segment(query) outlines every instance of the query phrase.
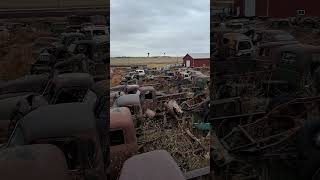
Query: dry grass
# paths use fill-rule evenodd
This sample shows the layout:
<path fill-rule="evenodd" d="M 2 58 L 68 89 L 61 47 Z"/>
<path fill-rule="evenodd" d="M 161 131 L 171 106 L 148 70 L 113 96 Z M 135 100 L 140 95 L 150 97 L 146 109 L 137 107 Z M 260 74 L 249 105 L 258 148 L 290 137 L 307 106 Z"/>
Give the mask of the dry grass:
<path fill-rule="evenodd" d="M 120 69 L 116 68 L 117 69 L 114 69 L 113 75 L 111 79 L 111 87 L 118 85 L 119 85 L 122 79 L 122 78 L 125 74 L 125 70 Z"/>
<path fill-rule="evenodd" d="M 31 45 L 33 41 L 39 37 L 44 36 L 48 36 L 48 33 L 38 33 L 22 31 L 19 31 L 14 33 L 4 33 L 0 34 L 1 41 L 0 46 L 1 49 L 0 54 L 0 78 L 3 80 L 8 80 L 17 78 L 25 75 L 29 73 L 30 66 L 33 61 L 32 54 L 32 50 Z"/>
<path fill-rule="evenodd" d="M 115 58 L 111 58 L 111 65 L 148 65 L 149 68 L 160 67 L 162 67 L 168 64 L 180 64 L 183 62 L 182 57 L 127 57 L 121 58 L 113 57 Z"/>
<path fill-rule="evenodd" d="M 182 122 L 168 116 L 164 118 L 148 119 L 141 128 L 143 133 L 138 139 L 139 143 L 143 149 L 141 153 L 148 152 L 161 149 L 168 151 L 177 163 L 181 169 L 185 172 L 205 167 L 209 165 L 210 157 L 209 153 L 210 137 L 208 134 L 202 134 L 205 132 L 198 132 L 194 129 L 192 129 L 191 120 L 187 114 L 183 115 L 186 117 Z M 190 138 L 186 132 L 188 130 L 194 134 L 200 141 L 201 145 L 196 142 L 191 138 Z"/>

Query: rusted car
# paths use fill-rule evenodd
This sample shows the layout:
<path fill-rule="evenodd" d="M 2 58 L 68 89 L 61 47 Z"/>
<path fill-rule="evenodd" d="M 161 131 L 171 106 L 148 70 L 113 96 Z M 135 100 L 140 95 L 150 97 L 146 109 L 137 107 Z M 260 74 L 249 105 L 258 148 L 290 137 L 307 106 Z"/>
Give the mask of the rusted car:
<path fill-rule="evenodd" d="M 49 76 L 45 74 L 41 74 L 43 75 L 29 75 L 13 80 L 5 82 L 0 84 L 0 99 L 16 96 L 22 95 L 30 93 L 39 93 L 43 92 L 43 91 L 47 85 L 49 78 Z"/>
<path fill-rule="evenodd" d="M 136 94 L 139 89 L 140 86 L 135 84 L 131 84 L 133 85 L 120 85 L 112 87 L 110 89 L 111 92 L 116 91 L 121 91 L 127 94 Z"/>
<path fill-rule="evenodd" d="M 319 21 L 318 23 L 317 18 L 307 17 L 301 19 L 297 22 L 297 26 L 298 24 L 299 28 L 308 29 L 312 29 L 319 28 Z"/>
<path fill-rule="evenodd" d="M 155 88 L 151 86 L 144 86 L 139 88 L 141 102 L 142 104 L 143 113 L 144 112 L 148 109 L 155 111 L 157 107 L 157 96 Z"/>
<path fill-rule="evenodd" d="M 259 30 L 254 33 L 254 36 L 253 40 L 254 44 L 261 44 L 271 42 L 283 42 L 283 41 L 288 43 L 298 43 L 298 41 L 289 33 L 285 31 L 279 30 Z"/>
<path fill-rule="evenodd" d="M 63 153 L 60 149 L 53 145 L 45 144 L 40 145 L 31 145 L 19 146 L 5 149 L 0 151 L 0 171 L 2 180 L 19 180 L 24 179 L 37 180 L 41 180 L 45 179 L 50 180 L 72 180 L 72 178 L 68 171 L 67 163 L 65 157 Z"/>
<path fill-rule="evenodd" d="M 211 168 L 207 167 L 188 172 L 185 174 L 181 171 L 177 164 L 172 157 L 167 151 L 163 150 L 157 150 L 133 156 L 125 162 L 120 175 L 119 180 L 164 180 L 162 179 L 171 180 L 206 180 L 210 179 L 209 174 Z"/>
<path fill-rule="evenodd" d="M 107 49 L 107 42 L 97 42 L 93 40 L 78 40 L 80 41 L 75 41 L 69 46 L 68 50 L 71 55 L 73 55 L 81 53 L 85 54 L 89 59 L 91 59 L 96 62 L 106 62 L 107 55 L 106 57 Z"/>
<path fill-rule="evenodd" d="M 47 100 L 43 97 L 37 94 L 30 93 L 30 94 L 19 96 L 12 97 L 3 99 L 0 99 L 0 143 L 5 143 L 10 135 L 15 126 L 16 122 L 20 119 L 25 115 L 35 109 L 41 106 L 46 105 L 48 104 Z"/>
<path fill-rule="evenodd" d="M 59 41 L 59 39 L 58 38 L 52 37 L 41 37 L 37 39 L 33 42 L 32 47 L 32 57 L 36 59 L 40 53 L 42 49 L 51 47 L 55 46 L 52 44 Z"/>
<path fill-rule="evenodd" d="M 83 102 L 86 96 L 93 93 L 90 89 L 94 84 L 93 78 L 90 74 L 84 73 L 65 73 L 53 76 L 49 81 L 49 76 L 45 74 L 39 75 L 31 75 L 20 78 L 16 80 L 6 82 L 0 85 L 0 99 L 4 99 L 12 97 L 21 96 L 34 93 L 34 94 L 43 95 L 47 100 L 51 104 L 66 102 Z"/>
<path fill-rule="evenodd" d="M 77 54 L 77 55 L 71 57 L 65 60 L 56 62 L 51 69 L 51 72 L 55 74 L 70 73 L 88 73 L 90 72 L 89 69 L 90 60 L 87 59 L 85 55 L 81 54 Z"/>
<path fill-rule="evenodd" d="M 164 180 L 162 179 L 171 180 L 185 180 L 184 174 L 181 171 L 176 163 L 167 151 L 159 150 L 158 151 L 154 151 L 134 156 L 126 161 L 121 171 L 121 174 L 119 180 L 138 180 L 142 179 L 155 180 Z"/>
<path fill-rule="evenodd" d="M 290 87 L 296 88 L 303 87 L 311 84 L 314 76 L 315 71 L 319 68 L 320 62 L 320 47 L 318 46 L 307 45 L 299 44 L 293 44 L 289 45 L 282 46 L 278 48 L 271 54 L 273 69 L 274 70 L 272 80 L 279 80 L 286 81 Z"/>
<path fill-rule="evenodd" d="M 199 76 L 194 77 L 193 82 L 196 94 L 203 93 L 204 93 L 203 91 L 209 86 L 210 80 L 210 76 L 203 75 L 199 75 Z"/>
<path fill-rule="evenodd" d="M 147 110 L 148 109 L 155 111 L 160 110 L 158 109 L 163 109 L 164 106 L 163 106 L 165 102 L 167 102 L 171 100 L 176 100 L 174 101 L 180 102 L 187 98 L 187 94 L 189 93 L 176 93 L 170 94 L 162 93 L 158 91 L 152 86 L 143 86 L 139 88 L 139 91 L 140 101 L 142 105 L 142 110 L 144 114 Z"/>
<path fill-rule="evenodd" d="M 58 36 L 59 35 L 65 31 L 66 30 L 66 26 L 68 26 L 68 23 L 66 22 L 54 22 L 56 23 L 52 23 L 50 26 L 50 30 L 53 34 Z"/>
<path fill-rule="evenodd" d="M 211 144 L 212 148 L 211 155 L 211 161 L 214 172 L 215 178 L 228 179 L 239 177 L 243 178 L 256 177 L 262 177 L 257 179 L 313 179 L 319 172 L 319 161 L 317 141 L 319 130 L 319 121 L 318 117 L 319 101 L 319 96 L 314 97 L 308 97 L 292 99 L 276 107 L 268 113 L 256 118 L 252 117 L 246 120 L 243 116 L 234 117 L 233 119 L 227 118 L 220 118 L 220 120 L 214 119 L 213 124 L 214 132 L 211 136 Z M 234 167 L 231 174 L 229 167 Z M 266 170 L 269 173 L 265 174 Z M 261 157 L 264 157 L 262 161 Z"/>
<path fill-rule="evenodd" d="M 116 86 L 110 87 L 110 92 L 124 91 L 123 90 L 125 89 L 125 85 L 118 85 Z"/>
<path fill-rule="evenodd" d="M 252 55 L 254 52 L 254 47 L 252 42 L 250 38 L 242 34 L 238 33 L 227 33 L 223 35 L 224 40 L 228 46 L 230 50 L 230 55 L 240 56 L 247 55 Z"/>
<path fill-rule="evenodd" d="M 118 97 L 114 103 L 113 107 L 125 107 L 129 108 L 131 113 L 134 117 L 134 121 L 135 127 L 139 126 L 141 122 L 143 119 L 143 114 L 142 107 L 139 94 L 127 94 L 129 95 L 125 95 Z"/>
<path fill-rule="evenodd" d="M 62 33 L 60 36 L 59 41 L 51 43 L 50 46 L 46 46 L 42 47 L 42 51 L 37 52 L 38 58 L 36 58 L 36 62 L 34 62 L 31 66 L 31 71 L 30 69 L 31 74 L 38 74 L 51 71 L 52 65 L 68 57 L 67 50 L 70 44 L 71 44 L 76 41 L 82 40 L 86 39 L 85 38 L 84 34 L 80 33 Z"/>
<path fill-rule="evenodd" d="M 85 178 L 105 179 L 106 177 L 104 165 L 104 156 L 102 152 L 97 130 L 95 115 L 92 108 L 88 104 L 82 103 L 66 103 L 68 104 L 63 104 L 43 106 L 31 112 L 22 118 L 17 124 L 7 144 L 2 148 L 9 147 L 13 147 L 31 144 L 52 144 L 57 146 L 64 152 L 67 162 L 69 171 L 74 177 Z"/>
<path fill-rule="evenodd" d="M 293 29 L 293 25 L 291 23 L 289 19 L 275 19 L 271 20 L 270 24 L 269 29 L 277 29 L 289 31 Z"/>
<path fill-rule="evenodd" d="M 127 85 L 125 89 L 125 93 L 130 94 L 134 94 L 138 93 L 138 91 L 140 86 L 136 84 L 132 84 L 134 85 Z"/>
<path fill-rule="evenodd" d="M 81 33 L 62 33 L 59 38 L 60 40 L 57 45 L 58 46 L 60 46 L 60 48 L 66 48 L 74 42 L 76 41 L 83 40 L 85 39 L 85 35 Z"/>
<path fill-rule="evenodd" d="M 128 94 L 135 94 L 139 93 L 138 91 L 140 86 L 135 84 L 130 85 L 130 84 L 126 85 L 121 85 L 115 86 L 110 88 L 110 97 L 111 99 L 117 97 L 121 96 L 119 95 Z M 111 104 L 113 104 L 112 102 Z"/>
<path fill-rule="evenodd" d="M 292 43 L 288 42 L 289 41 L 280 41 L 278 42 L 270 42 L 261 44 L 258 48 L 256 54 L 255 58 L 257 62 L 258 67 L 262 68 L 263 69 L 269 69 L 269 71 L 272 67 L 272 53 L 282 46 L 284 46 Z"/>
<path fill-rule="evenodd" d="M 78 54 L 84 54 L 87 58 L 87 63 L 88 71 L 95 77 L 96 81 L 106 79 L 106 74 L 107 74 L 106 70 L 107 58 L 109 56 L 107 50 L 108 52 L 108 46 L 107 42 L 103 41 L 104 42 L 98 42 L 91 40 L 79 40 L 81 41 L 76 41 L 69 46 L 68 51 L 71 57 L 72 56 Z"/>
<path fill-rule="evenodd" d="M 126 160 L 138 152 L 138 147 L 136 135 L 136 132 L 133 121 L 132 116 L 129 109 L 125 107 L 121 107 L 119 108 L 114 108 L 110 109 L 110 129 L 109 133 L 110 137 L 110 142 L 111 172 L 111 176 L 116 177 L 119 173 L 124 162 Z"/>
<path fill-rule="evenodd" d="M 112 91 L 114 92 L 110 92 L 110 105 L 113 105 L 116 99 L 121 96 L 125 94 L 124 92 L 120 91 Z"/>
<path fill-rule="evenodd" d="M 46 90 L 43 94 L 47 99 L 50 104 L 68 103 L 71 102 L 83 102 L 83 101 L 88 93 L 90 93 L 90 88 L 94 85 L 94 81 L 92 76 L 90 74 L 84 73 L 64 73 L 66 74 L 61 74 L 54 77 L 53 78 L 48 85 L 47 89 Z"/>

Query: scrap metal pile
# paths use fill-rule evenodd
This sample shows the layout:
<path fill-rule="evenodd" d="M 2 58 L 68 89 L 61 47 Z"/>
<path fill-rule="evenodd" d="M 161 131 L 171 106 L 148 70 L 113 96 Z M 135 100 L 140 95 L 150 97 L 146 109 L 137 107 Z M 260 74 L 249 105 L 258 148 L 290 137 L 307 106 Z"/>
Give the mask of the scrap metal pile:
<path fill-rule="evenodd" d="M 319 74 L 320 70 L 318 60 L 320 47 L 300 43 L 291 33 L 298 30 L 311 32 L 313 28 L 302 25 L 302 20 L 292 25 L 291 20 L 277 19 L 269 21 L 257 20 L 247 20 L 247 24 L 254 30 L 250 32 L 216 32 L 216 42 L 217 46 L 214 64 L 215 70 L 212 81 L 212 100 L 210 104 L 211 118 L 213 133 L 211 137 L 211 166 L 216 179 L 250 179 L 254 180 L 277 179 L 318 179 L 320 166 L 318 137 L 320 132 L 319 125 Z M 228 40 L 236 42 L 236 51 L 232 53 L 233 45 L 228 43 Z M 266 24 L 262 29 L 251 24 Z"/>
<path fill-rule="evenodd" d="M 33 63 L 28 72 L 21 77 L 11 80 L 0 82 L 0 159 L 2 179 L 19 179 L 23 177 L 34 179 L 47 177 L 61 179 L 87 179 L 88 177 L 96 179 L 106 179 L 109 162 L 109 156 L 107 136 L 109 120 L 106 116 L 107 108 L 107 95 L 106 62 L 108 55 L 107 37 L 103 42 L 100 38 L 109 33 L 107 27 L 103 25 L 90 25 L 91 31 L 96 37 L 87 36 L 83 32 L 69 32 L 68 27 L 75 25 L 73 19 L 78 17 L 72 16 L 66 22 L 59 33 L 55 31 L 52 24 L 52 31 L 47 33 L 50 37 L 40 38 L 32 44 Z M 79 31 L 84 30 L 85 26 L 79 26 L 84 22 L 80 21 L 77 27 Z M 15 32 L 13 27 L 5 26 L 11 33 Z M 9 162 L 15 162 L 4 168 L 4 164 Z M 105 33 L 95 33 L 96 29 L 101 30 Z M 99 49 L 97 45 L 105 45 Z M 87 21 L 92 18 L 86 17 Z"/>
<path fill-rule="evenodd" d="M 11 71 L 18 71 L 20 76 L 29 73 L 33 74 L 52 73 L 53 69 L 56 71 L 72 71 L 71 66 L 74 71 L 86 71 L 92 74 L 95 71 L 101 75 L 106 73 L 106 69 L 96 69 L 101 64 L 105 64 L 105 60 L 109 56 L 107 50 L 109 46 L 108 38 L 109 34 L 109 28 L 105 25 L 106 21 L 105 16 L 95 16 L 87 17 L 71 16 L 66 18 L 47 18 L 46 20 L 40 19 L 33 20 L 29 19 L 2 20 L 0 24 L 1 29 L 0 34 L 5 40 L 0 42 L 3 52 L 2 61 L 3 65 L 7 65 Z M 12 72 L 2 73 L 5 79 L 11 79 L 16 78 Z M 19 62 L 19 67 L 10 67 Z M 104 76 L 95 78 L 105 79 Z M 14 77 L 6 77 L 8 74 Z M 20 68 L 24 71 L 22 75 Z M 12 64 L 6 64 L 6 61 Z M 5 72 L 7 70 L 1 70 Z"/>
<path fill-rule="evenodd" d="M 113 77 L 118 77 L 114 72 L 126 72 L 123 77 L 121 85 L 111 87 L 111 97 L 110 101 L 113 105 L 113 108 L 118 107 L 129 107 L 134 118 L 138 146 L 137 153 L 143 153 L 162 149 L 168 151 L 183 171 L 185 172 L 201 168 L 208 166 L 210 157 L 209 154 L 209 135 L 210 127 L 207 121 L 209 112 L 208 99 L 209 92 L 208 88 L 209 80 L 208 71 L 196 71 L 179 67 L 173 67 L 169 69 L 161 71 L 154 71 L 145 69 L 125 70 L 113 69 Z M 134 96 L 137 96 L 137 102 L 132 101 Z M 186 74 L 187 72 L 189 76 L 181 76 Z"/>

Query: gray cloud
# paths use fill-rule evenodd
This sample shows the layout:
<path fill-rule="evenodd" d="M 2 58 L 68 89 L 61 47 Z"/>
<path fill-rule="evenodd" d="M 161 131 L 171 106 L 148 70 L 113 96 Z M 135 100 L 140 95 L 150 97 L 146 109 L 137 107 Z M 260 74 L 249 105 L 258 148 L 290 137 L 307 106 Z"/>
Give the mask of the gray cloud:
<path fill-rule="evenodd" d="M 110 19 L 111 31 L 111 56 L 145 56 L 148 51 L 153 55 L 159 55 L 163 52 L 173 56 L 179 55 L 182 56 L 189 52 L 209 52 L 210 39 L 209 6 L 209 0 L 198 0 L 194 1 L 178 0 L 140 0 L 136 1 L 126 0 L 113 0 L 111 3 Z"/>

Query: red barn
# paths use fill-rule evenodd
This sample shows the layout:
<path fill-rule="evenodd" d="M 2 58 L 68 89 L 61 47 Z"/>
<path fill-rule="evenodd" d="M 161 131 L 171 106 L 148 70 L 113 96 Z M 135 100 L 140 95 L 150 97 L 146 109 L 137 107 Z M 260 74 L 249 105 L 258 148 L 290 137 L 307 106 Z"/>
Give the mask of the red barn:
<path fill-rule="evenodd" d="M 185 67 L 202 67 L 204 66 L 209 67 L 210 65 L 210 53 L 188 53 L 190 54 L 186 54 L 183 59 L 183 63 Z"/>
<path fill-rule="evenodd" d="M 262 16 L 277 17 L 281 18 L 286 17 L 293 17 L 298 15 L 305 16 L 320 16 L 319 5 L 320 7 L 320 1 L 318 0 L 234 0 L 234 4 L 235 12 L 238 11 L 241 17 L 242 16 Z"/>

